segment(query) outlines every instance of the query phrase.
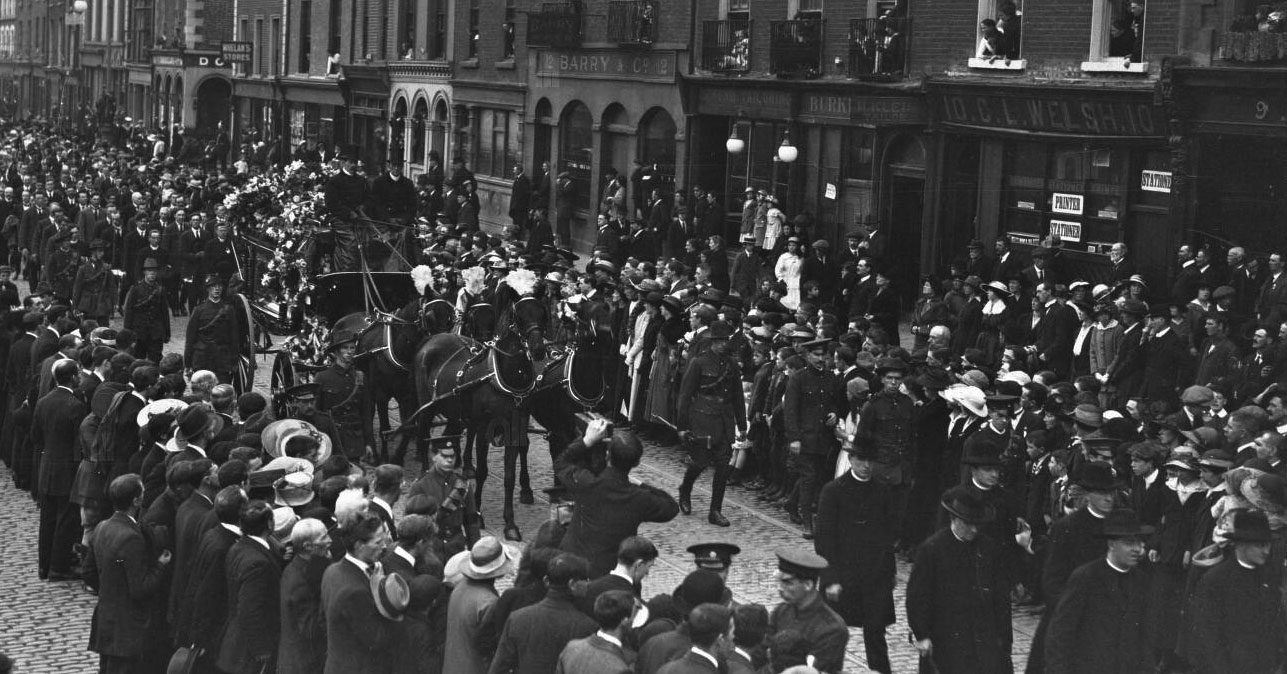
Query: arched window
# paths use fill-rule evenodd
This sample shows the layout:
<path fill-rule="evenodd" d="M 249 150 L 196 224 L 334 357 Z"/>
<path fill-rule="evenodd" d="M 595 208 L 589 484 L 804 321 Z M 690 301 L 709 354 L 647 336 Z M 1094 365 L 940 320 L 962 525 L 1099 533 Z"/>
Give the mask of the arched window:
<path fill-rule="evenodd" d="M 676 151 L 675 137 L 677 132 L 676 124 L 668 111 L 662 108 L 653 108 L 645 114 L 639 130 L 640 146 L 638 156 L 645 165 L 656 164 L 654 184 L 650 188 L 659 188 L 665 194 L 673 191 L 675 179 Z M 648 195 L 640 195 L 646 199 Z"/>
<path fill-rule="evenodd" d="M 589 110 L 582 102 L 576 101 L 566 106 L 560 121 L 560 170 L 568 172 L 574 187 L 573 205 L 575 210 L 590 210 L 590 197 L 591 173 L 593 158 L 592 134 L 593 120 Z"/>

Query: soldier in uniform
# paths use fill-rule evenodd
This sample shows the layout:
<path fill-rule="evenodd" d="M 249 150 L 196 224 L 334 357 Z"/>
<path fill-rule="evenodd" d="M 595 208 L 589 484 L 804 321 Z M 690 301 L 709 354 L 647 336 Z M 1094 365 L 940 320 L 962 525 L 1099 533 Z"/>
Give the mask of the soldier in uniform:
<path fill-rule="evenodd" d="M 74 284 L 72 300 L 72 308 L 84 318 L 95 321 L 101 326 L 107 326 L 118 296 L 118 279 L 104 258 L 108 243 L 101 239 L 95 239 L 90 246 L 92 258 L 78 268 Z"/>
<path fill-rule="evenodd" d="M 73 294 L 73 286 L 80 260 L 80 254 L 72 248 L 72 240 L 70 231 L 60 231 L 51 238 L 51 251 L 45 262 L 44 278 L 48 280 L 58 304 L 69 304 Z"/>
<path fill-rule="evenodd" d="M 721 511 L 727 480 L 733 469 L 730 464 L 735 425 L 736 437 L 744 437 L 746 430 L 745 405 L 739 367 L 728 351 L 728 341 L 734 330 L 725 321 L 715 321 L 708 330 L 710 345 L 707 351 L 690 361 L 680 385 L 677 410 L 677 423 L 682 439 L 691 451 L 691 463 L 684 476 L 679 491 L 679 505 L 684 514 L 692 514 L 691 495 L 693 485 L 707 467 L 715 466 L 708 522 L 725 528 L 730 524 Z"/>
<path fill-rule="evenodd" d="M 775 553 L 779 561 L 777 575 L 778 591 L 783 603 L 775 607 L 770 616 L 769 635 L 776 635 L 789 630 L 797 633 L 807 647 L 808 656 L 813 659 L 813 668 L 826 674 L 837 674 L 842 671 L 849 632 L 844 620 L 826 603 L 819 585 L 821 573 L 828 568 L 827 559 L 803 549 L 791 549 Z"/>
<path fill-rule="evenodd" d="M 430 439 L 431 463 L 429 469 L 410 488 L 408 497 L 423 494 L 434 500 L 438 506 L 435 517 L 440 541 L 434 547 L 440 559 L 448 559 L 457 553 L 467 550 L 480 538 L 481 520 L 476 505 L 474 480 L 457 467 L 461 435 L 435 437 Z"/>
<path fill-rule="evenodd" d="M 187 328 L 184 361 L 189 371 L 208 370 L 215 373 L 220 383 L 231 383 L 239 364 L 239 349 L 241 341 L 238 335 L 238 325 L 236 310 L 232 304 L 223 300 L 224 281 L 218 274 L 210 274 L 205 281 L 207 299 L 192 312 Z"/>
<path fill-rule="evenodd" d="M 693 555 L 695 565 L 697 569 L 710 571 L 720 576 L 725 582 L 725 587 L 721 603 L 732 608 L 738 605 L 733 601 L 731 590 L 728 586 L 728 574 L 733 561 L 733 557 L 741 552 L 740 547 L 730 543 L 714 542 L 691 545 L 687 548 L 687 552 Z"/>
<path fill-rule="evenodd" d="M 334 424 L 338 438 L 337 446 L 350 461 L 355 463 L 373 455 L 374 439 L 373 416 L 374 407 L 365 380 L 364 373 L 353 366 L 357 335 L 354 331 L 342 328 L 332 331 L 327 351 L 332 356 L 332 365 L 313 379 L 320 387 L 317 407 L 319 411 L 329 414 Z"/>
<path fill-rule="evenodd" d="M 164 289 L 157 283 L 158 264 L 154 259 L 144 260 L 142 280 L 131 287 L 126 296 L 124 304 L 124 327 L 136 333 L 134 352 L 136 356 L 159 362 L 162 354 L 162 345 L 170 340 L 170 311 Z"/>
<path fill-rule="evenodd" d="M 844 407 L 845 390 L 838 376 L 827 365 L 827 339 L 820 339 L 803 343 L 800 348 L 808 365 L 790 374 L 787 382 L 783 400 L 783 422 L 792 464 L 796 466 L 800 475 L 799 488 L 798 513 L 804 528 L 803 536 L 807 539 L 813 538 L 813 516 L 816 511 L 815 504 L 822 487 L 832 476 L 833 449 L 836 444 L 834 429 L 839 419 L 838 414 Z"/>
<path fill-rule="evenodd" d="M 896 358 L 883 358 L 877 363 L 876 374 L 881 380 L 884 387 L 861 408 L 857 436 L 874 447 L 877 454 L 874 475 L 876 480 L 890 486 L 894 501 L 894 531 L 896 536 L 902 535 L 908 495 L 913 475 L 912 419 L 914 402 L 902 389 L 902 380 L 907 370 L 906 364 Z"/>

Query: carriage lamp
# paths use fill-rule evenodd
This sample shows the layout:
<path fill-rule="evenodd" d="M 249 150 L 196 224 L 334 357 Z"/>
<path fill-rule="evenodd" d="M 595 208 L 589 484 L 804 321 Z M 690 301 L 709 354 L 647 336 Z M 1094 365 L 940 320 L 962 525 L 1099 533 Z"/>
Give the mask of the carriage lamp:
<path fill-rule="evenodd" d="M 789 137 L 789 131 L 785 131 L 782 142 L 778 149 L 777 155 L 778 159 L 784 163 L 793 163 L 798 157 L 798 148 L 791 144 Z"/>
<path fill-rule="evenodd" d="M 733 125 L 729 138 L 726 141 L 726 149 L 729 154 L 740 154 L 745 148 L 745 142 L 737 135 L 737 125 Z"/>

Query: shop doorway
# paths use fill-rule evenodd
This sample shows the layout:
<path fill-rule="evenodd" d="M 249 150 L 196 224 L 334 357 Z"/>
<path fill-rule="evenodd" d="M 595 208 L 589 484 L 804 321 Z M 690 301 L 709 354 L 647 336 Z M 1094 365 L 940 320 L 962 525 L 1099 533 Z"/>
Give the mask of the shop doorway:
<path fill-rule="evenodd" d="M 893 140 L 886 154 L 886 172 L 888 188 L 887 200 L 888 208 L 885 221 L 881 228 L 889 239 L 884 262 L 902 302 L 904 311 L 910 309 L 918 293 L 922 245 L 925 187 L 925 146 L 918 137 L 903 137 Z"/>
<path fill-rule="evenodd" d="M 197 137 L 203 138 L 214 133 L 218 123 L 227 119 L 230 106 L 231 86 L 229 80 L 221 77 L 210 77 L 200 83 L 197 91 L 196 116 Z"/>

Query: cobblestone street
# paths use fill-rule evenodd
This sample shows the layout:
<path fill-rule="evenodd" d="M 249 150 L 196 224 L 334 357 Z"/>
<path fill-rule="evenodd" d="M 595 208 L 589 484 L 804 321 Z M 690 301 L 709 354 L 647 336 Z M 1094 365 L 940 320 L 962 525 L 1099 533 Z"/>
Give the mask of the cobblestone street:
<path fill-rule="evenodd" d="M 48 583 L 37 579 L 35 560 L 38 512 L 29 495 L 14 488 L 7 470 L 0 482 L 0 546 L 6 562 L 0 566 L 0 650 L 15 659 L 17 673 L 83 674 L 96 671 L 97 657 L 86 649 L 95 599 L 75 583 Z M 730 573 L 729 582 L 737 601 L 762 603 L 770 608 L 778 602 L 774 551 L 812 544 L 800 538 L 799 529 L 788 522 L 785 512 L 757 501 L 751 493 L 739 487 L 730 488 L 723 512 L 733 524 L 726 530 L 705 523 L 710 478 L 706 475 L 694 491 L 694 513 L 661 525 L 645 525 L 640 533 L 654 541 L 663 554 L 644 584 L 644 597 L 673 590 L 693 567 L 685 549 L 693 543 L 716 540 L 732 542 L 743 548 Z M 525 535 L 532 536 L 549 511 L 541 489 L 551 484 L 551 464 L 543 436 L 532 434 L 529 462 L 537 504 L 517 506 L 517 522 Z M 684 468 L 680 450 L 647 442 L 643 463 L 634 473 L 643 480 L 675 494 Z M 896 594 L 898 621 L 888 632 L 894 672 L 911 674 L 917 671 L 916 651 L 908 642 L 903 610 L 905 588 L 909 565 L 900 561 Z M 484 515 L 489 527 L 497 530 L 501 521 L 502 456 L 496 451 L 489 458 L 490 476 L 486 484 Z M 1038 616 L 1030 609 L 1015 609 L 1014 663 L 1017 671 L 1022 671 Z M 846 672 L 865 672 L 861 631 L 851 630 Z M 179 350 L 187 318 L 175 318 L 169 350 Z M 256 381 L 266 391 L 271 359 L 261 358 Z M 408 486 L 421 471 L 416 459 L 408 459 Z"/>

